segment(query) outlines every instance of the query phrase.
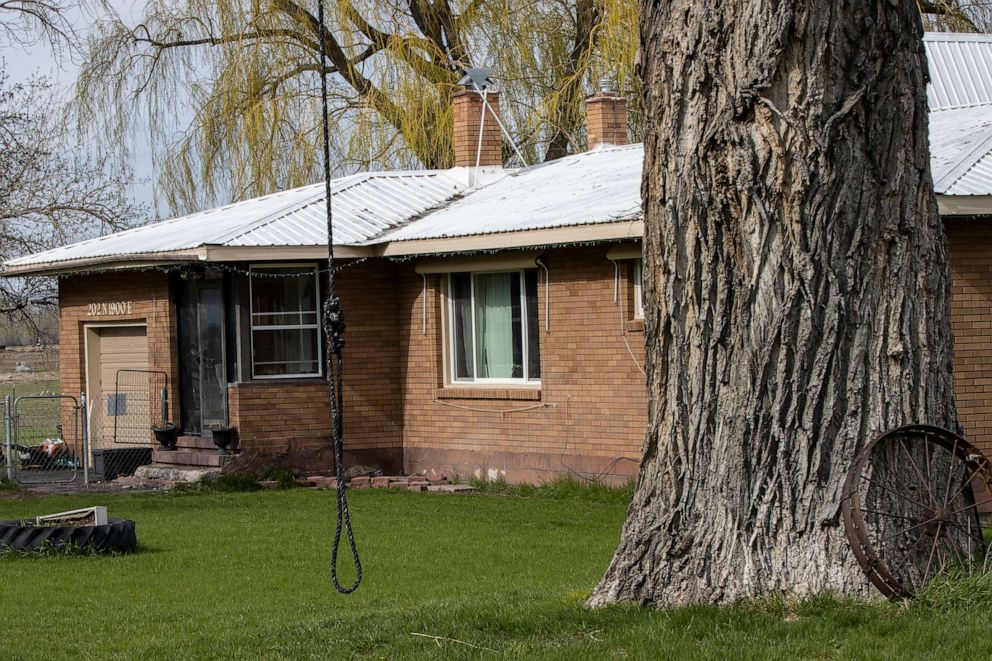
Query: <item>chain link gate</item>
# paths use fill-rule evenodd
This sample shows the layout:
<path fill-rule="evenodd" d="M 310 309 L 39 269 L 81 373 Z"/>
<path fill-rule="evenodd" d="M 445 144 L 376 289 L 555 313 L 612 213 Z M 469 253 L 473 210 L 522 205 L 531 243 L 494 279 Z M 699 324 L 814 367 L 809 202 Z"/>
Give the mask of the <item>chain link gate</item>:
<path fill-rule="evenodd" d="M 164 371 L 129 369 L 121 369 L 116 372 L 113 390 L 106 390 L 91 398 L 89 409 L 90 442 L 94 477 L 98 480 L 112 480 L 118 477 L 132 475 L 138 467 L 152 463 L 152 451 L 158 445 L 154 440 L 153 427 L 161 427 L 168 422 L 169 412 L 168 389 L 168 376 Z"/>
<path fill-rule="evenodd" d="M 68 483 L 87 480 L 87 449 L 84 428 L 79 422 L 86 414 L 76 397 L 62 394 L 40 394 L 4 398 L 5 440 L 4 462 L 7 478 L 23 484 Z"/>

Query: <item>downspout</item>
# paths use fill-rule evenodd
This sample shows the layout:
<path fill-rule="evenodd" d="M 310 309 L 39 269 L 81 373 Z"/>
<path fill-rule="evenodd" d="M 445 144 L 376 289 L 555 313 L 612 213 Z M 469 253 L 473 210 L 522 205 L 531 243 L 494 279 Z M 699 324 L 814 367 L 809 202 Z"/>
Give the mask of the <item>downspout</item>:
<path fill-rule="evenodd" d="M 615 271 L 614 277 L 613 300 L 614 305 L 618 304 L 618 297 L 619 275 L 619 265 L 617 260 L 613 259 L 608 259 L 613 263 Z"/>
<path fill-rule="evenodd" d="M 536 258 L 535 263 L 543 269 L 545 273 L 545 286 L 546 290 L 545 297 L 546 310 L 545 314 L 546 324 L 546 333 L 550 335 L 550 280 L 549 271 L 547 267 L 541 259 L 542 258 Z"/>
<path fill-rule="evenodd" d="M 422 335 L 428 335 L 427 320 L 427 297 L 428 291 L 427 274 L 421 274 L 423 279 L 422 306 L 423 304 L 422 317 L 423 320 Z"/>

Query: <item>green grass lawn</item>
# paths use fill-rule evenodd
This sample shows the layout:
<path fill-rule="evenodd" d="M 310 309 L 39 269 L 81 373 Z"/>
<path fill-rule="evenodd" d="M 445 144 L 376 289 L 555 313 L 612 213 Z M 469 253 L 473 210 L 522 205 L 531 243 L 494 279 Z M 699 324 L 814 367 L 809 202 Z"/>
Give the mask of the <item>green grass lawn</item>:
<path fill-rule="evenodd" d="M 0 385 L 0 398 L 7 395 L 11 396 L 12 401 L 19 396 L 36 395 L 42 393 L 59 393 L 59 383 L 58 379 L 52 378 L 45 378 L 43 374 L 41 377 L 10 382 L 5 382 Z M 80 393 L 66 393 L 78 397 Z"/>
<path fill-rule="evenodd" d="M 366 571 L 363 585 L 354 596 L 337 596 L 328 581 L 328 548 L 333 525 L 333 492 L 291 491 L 55 497 L 0 501 L 0 518 L 25 516 L 94 504 L 108 505 L 112 515 L 136 520 L 141 552 L 125 557 L 0 558 L 0 612 L 4 613 L 0 658 L 372 658 L 874 658 L 992 658 L 992 596 L 986 582 L 959 601 L 937 598 L 909 607 L 893 604 L 857 604 L 821 598 L 790 606 L 781 600 L 724 609 L 702 607 L 656 612 L 628 606 L 589 612 L 581 603 L 604 570 L 617 541 L 626 506 L 625 494 L 596 492 L 554 494 L 447 496 L 376 491 L 351 491 L 351 503 Z"/>

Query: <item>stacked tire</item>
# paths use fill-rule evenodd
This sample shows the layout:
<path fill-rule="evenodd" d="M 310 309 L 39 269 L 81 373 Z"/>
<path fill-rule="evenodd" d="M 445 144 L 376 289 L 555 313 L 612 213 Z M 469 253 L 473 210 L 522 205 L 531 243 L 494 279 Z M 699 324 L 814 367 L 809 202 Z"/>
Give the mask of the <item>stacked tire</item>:
<path fill-rule="evenodd" d="M 98 553 L 121 554 L 133 552 L 137 547 L 137 542 L 134 521 L 125 519 L 110 519 L 106 525 L 81 526 L 38 526 L 28 521 L 0 521 L 0 551 L 35 552 L 67 546 Z"/>

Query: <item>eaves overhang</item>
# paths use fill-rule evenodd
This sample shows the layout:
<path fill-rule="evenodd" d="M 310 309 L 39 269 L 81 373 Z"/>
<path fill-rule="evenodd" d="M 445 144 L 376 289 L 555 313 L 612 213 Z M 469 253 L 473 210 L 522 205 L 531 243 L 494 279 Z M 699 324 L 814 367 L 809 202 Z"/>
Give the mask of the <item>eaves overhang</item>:
<path fill-rule="evenodd" d="M 102 271 L 133 270 L 144 270 L 189 264 L 278 261 L 317 260 L 327 259 L 327 247 L 318 245 L 310 246 L 247 247 L 237 246 L 214 246 L 208 245 L 190 250 L 128 255 L 113 255 L 81 259 L 7 266 L 0 273 L 0 277 L 6 278 L 36 276 L 54 276 Z M 354 259 L 373 256 L 375 251 L 369 246 L 335 246 L 335 258 Z"/>
<path fill-rule="evenodd" d="M 431 255 L 451 253 L 468 253 L 533 247 L 593 243 L 607 241 L 639 238 L 643 236 L 644 224 L 639 218 L 625 221 L 488 234 L 387 242 L 373 246 L 376 250 L 376 255 L 386 257 L 398 257 Z"/>

